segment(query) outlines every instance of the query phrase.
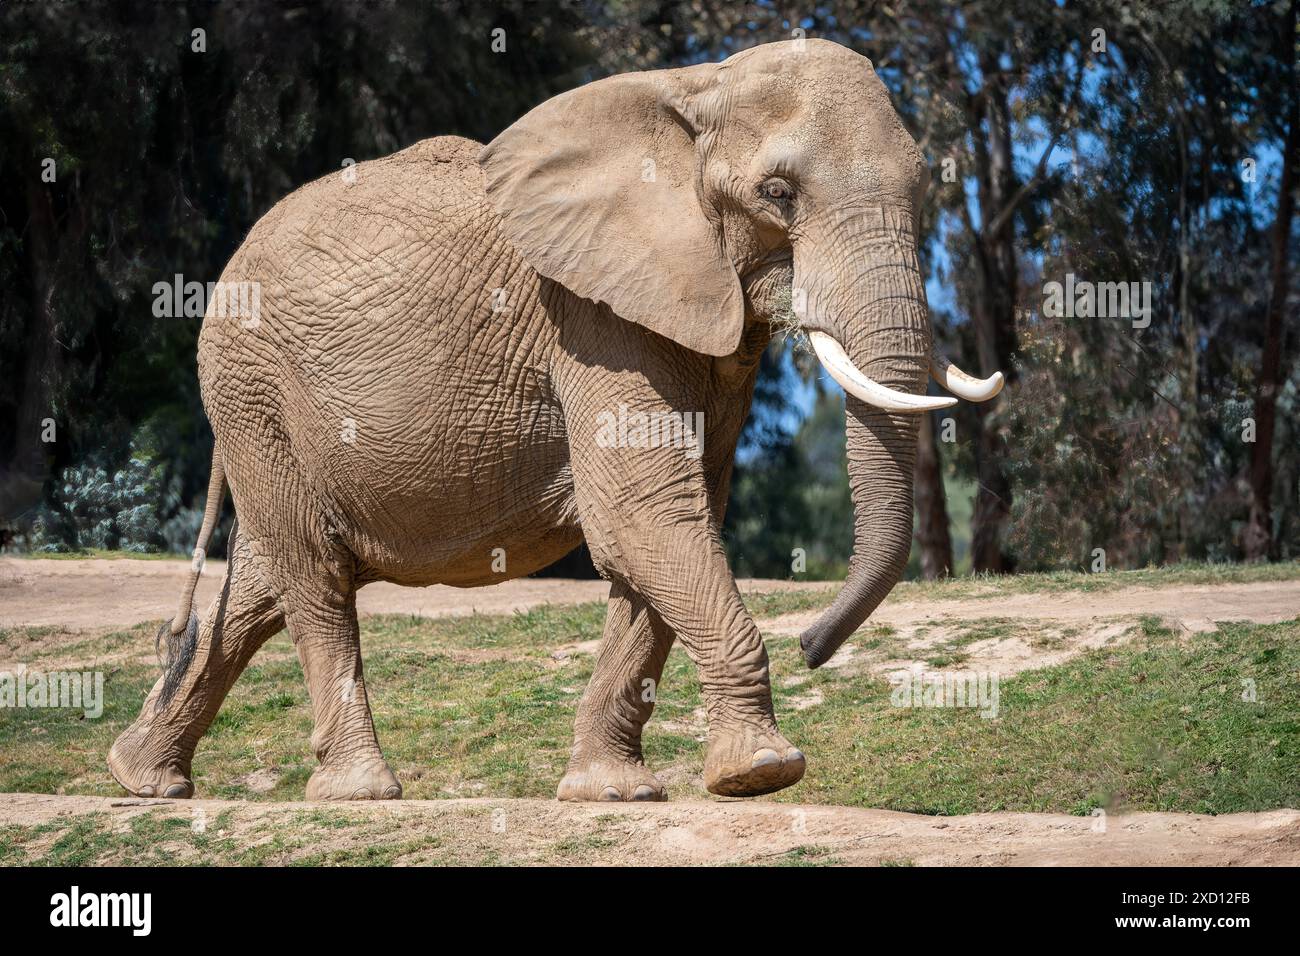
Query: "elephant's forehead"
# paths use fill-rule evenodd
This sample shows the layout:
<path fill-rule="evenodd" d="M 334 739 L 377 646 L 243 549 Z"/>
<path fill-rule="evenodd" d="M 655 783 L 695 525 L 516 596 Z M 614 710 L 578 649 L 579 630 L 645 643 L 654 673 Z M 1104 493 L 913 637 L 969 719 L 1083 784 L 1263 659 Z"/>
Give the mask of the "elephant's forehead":
<path fill-rule="evenodd" d="M 789 172 L 806 181 L 821 181 L 844 189 L 874 191 L 891 188 L 909 193 L 923 175 L 924 161 L 919 149 L 903 126 L 883 90 L 810 88 L 799 91 L 797 107 L 766 133 L 762 147 L 754 152 L 754 164 Z"/>
<path fill-rule="evenodd" d="M 755 164 L 795 173 L 802 177 L 834 181 L 843 188 L 870 190 L 893 187 L 909 191 L 923 175 L 923 157 L 893 107 L 887 90 L 866 59 L 836 47 L 833 55 L 804 55 L 787 51 L 778 58 L 769 57 L 753 64 L 764 67 L 733 75 L 711 106 L 726 125 L 734 127 L 729 139 L 751 156 Z"/>

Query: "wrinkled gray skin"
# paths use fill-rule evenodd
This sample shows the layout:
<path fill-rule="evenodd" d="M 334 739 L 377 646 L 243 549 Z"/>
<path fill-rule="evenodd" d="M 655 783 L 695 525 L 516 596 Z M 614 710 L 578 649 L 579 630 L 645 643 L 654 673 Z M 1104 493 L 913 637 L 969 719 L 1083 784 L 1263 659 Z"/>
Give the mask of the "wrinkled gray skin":
<path fill-rule="evenodd" d="M 369 582 L 482 586 L 538 570 L 585 540 L 612 593 L 595 672 L 578 709 L 572 758 L 557 795 L 574 800 L 662 799 L 663 787 L 641 760 L 641 729 L 653 709 L 645 681 L 657 681 L 675 637 L 698 667 L 710 725 L 704 779 L 712 793 L 753 796 L 793 784 L 804 774 L 804 756 L 777 732 L 765 649 L 728 567 L 719 535 L 736 445 L 777 301 L 804 292 L 803 326 L 831 334 L 871 379 L 903 392 L 924 393 L 931 334 L 916 249 L 916 217 L 928 174 L 868 60 L 833 43 L 813 40 L 764 45 L 717 64 L 610 78 L 559 96 L 535 109 L 486 147 L 458 138 L 437 138 L 355 168 L 355 183 L 336 173 L 294 192 L 258 222 L 222 277 L 262 284 L 259 322 L 208 313 L 197 354 L 204 403 L 216 437 L 215 499 L 224 469 L 239 523 L 222 593 L 172 668 L 173 694 L 158 686 L 109 754 L 114 776 L 135 795 L 189 796 L 192 753 L 236 678 L 264 641 L 287 624 L 310 686 L 319 766 L 308 784 L 309 799 L 396 798 L 402 787 L 380 753 L 362 671 L 354 591 Z M 843 592 L 802 641 L 811 666 L 821 664 L 898 581 L 910 547 L 917 416 L 880 412 L 849 397 L 846 435 L 857 541 Z M 675 448 L 601 447 L 598 415 L 619 409 L 704 413 L 704 457 Z M 188 597 L 175 625 L 182 643 Z M 507 571 L 492 567 L 503 548 Z"/>

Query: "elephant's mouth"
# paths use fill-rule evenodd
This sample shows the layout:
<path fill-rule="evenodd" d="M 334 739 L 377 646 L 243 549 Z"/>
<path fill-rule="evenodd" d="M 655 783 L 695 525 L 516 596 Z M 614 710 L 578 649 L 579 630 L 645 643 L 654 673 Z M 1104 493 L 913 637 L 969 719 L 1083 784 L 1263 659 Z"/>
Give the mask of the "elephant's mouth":
<path fill-rule="evenodd" d="M 769 323 L 786 324 L 794 321 L 791 298 L 794 270 L 791 249 L 781 249 L 770 252 L 742 276 L 742 283 L 747 303 L 755 318 Z"/>

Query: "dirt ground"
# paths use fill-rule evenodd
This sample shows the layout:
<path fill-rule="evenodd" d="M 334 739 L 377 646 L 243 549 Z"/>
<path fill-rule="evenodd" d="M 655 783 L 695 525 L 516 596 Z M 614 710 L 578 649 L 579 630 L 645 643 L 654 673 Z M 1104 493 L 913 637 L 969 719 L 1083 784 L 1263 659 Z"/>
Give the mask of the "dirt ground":
<path fill-rule="evenodd" d="M 1058 814 L 996 813 L 941 817 L 852 808 L 716 801 L 657 804 L 567 804 L 545 800 L 447 799 L 329 807 L 305 803 L 259 804 L 216 800 L 172 801 L 8 794 L 0 796 L 0 821 L 32 827 L 65 824 L 95 813 L 116 833 L 127 833 L 133 819 L 145 813 L 209 824 L 208 836 L 230 841 L 232 858 L 271 842 L 274 833 L 306 833 L 304 844 L 270 851 L 264 862 L 315 861 L 382 849 L 385 842 L 402 846 L 401 864 L 460 863 L 635 865 L 700 865 L 798 863 L 830 865 L 1295 865 L 1300 862 L 1300 810 L 1209 816 L 1150 812 L 1096 819 Z M 185 862 L 199 853 L 181 840 L 167 850 L 173 862 Z"/>
<path fill-rule="evenodd" d="M 871 617 L 871 622 L 906 628 L 948 619 L 1032 618 L 1079 622 L 1148 614 L 1176 621 L 1190 631 L 1211 630 L 1215 621 L 1242 620 L 1270 623 L 1300 615 L 1300 580 L 1208 586 L 1180 585 L 1158 588 L 1130 588 L 1100 593 L 1050 592 L 923 602 L 888 599 Z M 0 627 L 57 626 L 69 630 L 121 629 L 171 614 L 190 565 L 185 561 L 108 559 L 39 560 L 0 557 Z M 569 604 L 606 600 L 609 585 L 601 580 L 519 579 L 472 590 L 439 585 L 425 588 L 406 588 L 384 583 L 371 584 L 358 592 L 358 610 L 361 615 L 389 613 L 436 617 L 510 613 L 546 604 Z M 744 579 L 738 581 L 742 593 L 835 589 L 839 583 Z M 216 595 L 224 570 L 224 561 L 207 563 L 196 593 L 196 606 L 204 609 Z M 799 633 L 819 614 L 816 610 L 776 618 L 767 629 L 777 633 Z"/>
<path fill-rule="evenodd" d="M 122 629 L 143 621 L 160 619 L 171 614 L 189 571 L 189 562 L 169 560 L 94 559 L 45 560 L 0 558 L 0 627 L 57 626 L 70 630 Z M 488 587 L 467 589 L 439 585 L 426 588 L 406 588 L 384 583 L 371 584 L 357 593 L 359 614 L 397 613 L 433 617 L 510 613 L 548 603 L 569 604 L 607 600 L 609 583 L 601 580 L 519 579 Z M 196 608 L 205 608 L 216 595 L 225 570 L 225 561 L 208 561 L 196 593 Z M 830 582 L 740 581 L 746 593 L 835 587 Z"/>
<path fill-rule="evenodd" d="M 1300 809 L 1218 816 L 1144 813 L 1097 819 L 1057 814 L 992 813 L 957 817 L 935 817 L 852 808 L 718 800 L 657 805 L 567 805 L 545 800 L 449 800 L 357 805 L 327 811 L 345 814 L 350 825 L 328 828 L 306 846 L 284 850 L 282 862 L 319 853 L 322 846 L 344 853 L 399 840 L 431 848 L 402 853 L 401 863 L 461 862 L 654 864 L 799 863 L 959 865 L 1300 865 Z M 926 647 L 944 638 L 949 622 L 1000 619 L 1052 621 L 1060 638 L 1046 644 L 1004 634 L 968 644 L 963 669 L 987 669 L 1006 674 L 1055 664 L 1085 650 L 1123 640 L 1139 615 L 1157 615 L 1190 631 L 1210 630 L 1216 620 L 1275 622 L 1300 616 L 1300 581 L 1117 589 L 1098 594 L 1059 592 L 935 601 L 887 601 L 871 621 L 893 627 L 920 660 Z M 55 625 L 63 631 L 120 629 L 164 616 L 171 608 L 189 565 L 171 561 L 0 559 L 0 627 Z M 0 824 L 37 825 L 100 813 L 111 829 L 125 831 L 138 814 L 223 817 L 235 843 L 247 845 L 294 823 L 296 815 L 319 806 L 202 800 L 187 802 L 3 793 L 0 797 Z M 376 584 L 360 591 L 360 613 L 401 613 L 433 617 L 522 610 L 542 604 L 604 600 L 607 583 L 551 579 L 515 581 L 474 591 L 443 587 L 408 589 Z M 797 634 L 817 613 L 813 610 L 759 622 L 767 633 Z M 836 586 L 748 580 L 740 585 L 746 593 Z M 215 560 L 207 568 L 199 590 L 201 608 L 213 597 L 223 569 Z M 827 666 L 854 667 L 856 648 L 851 642 Z M 900 656 L 887 667 L 916 667 L 920 663 Z"/>
<path fill-rule="evenodd" d="M 1011 594 L 994 598 L 969 598 L 956 600 L 886 601 L 870 618 L 871 624 L 892 626 L 904 639 L 906 650 L 914 656 L 901 656 L 870 664 L 873 671 L 924 670 L 926 654 L 974 622 L 996 620 L 1035 622 L 1043 627 L 1037 633 L 996 636 L 963 645 L 962 669 L 995 673 L 1005 678 L 1026 670 L 1055 666 L 1087 651 L 1125 642 L 1135 631 L 1134 625 L 1142 616 L 1155 616 L 1188 633 L 1214 630 L 1217 621 L 1276 623 L 1300 616 L 1300 581 L 1233 584 L 1127 588 L 1100 593 L 1064 592 Z M 764 633 L 799 635 L 817 617 L 818 611 L 804 611 L 760 622 Z M 850 640 L 824 667 L 857 669 L 857 645 Z M 1044 628 L 1051 639 L 1044 641 Z"/>
<path fill-rule="evenodd" d="M 1082 652 L 1125 641 L 1138 617 L 1153 614 L 1188 632 L 1212 630 L 1215 622 L 1233 620 L 1272 623 L 1300 616 L 1300 580 L 1272 582 L 1121 588 L 1100 593 L 1052 592 L 920 601 L 889 597 L 869 621 L 896 629 L 909 654 L 868 665 L 879 672 L 923 668 L 928 653 L 972 622 L 995 620 L 1033 621 L 1051 626 L 1051 641 L 1014 633 L 963 645 L 963 668 L 1010 676 L 1025 670 L 1057 665 Z M 187 561 L 107 559 L 37 560 L 0 557 L 0 627 L 51 627 L 52 633 L 24 645 L 26 650 L 69 642 L 69 633 L 123 629 L 170 614 L 189 568 Z M 442 586 L 407 588 L 377 582 L 357 594 L 360 615 L 391 613 L 434 618 L 478 613 L 505 614 L 547 604 L 570 604 L 606 600 L 609 583 L 600 580 L 520 579 L 473 590 Z M 743 579 L 738 584 L 744 594 L 834 589 L 838 583 Z M 758 619 L 764 634 L 799 635 L 820 612 L 814 610 Z M 201 613 L 217 594 L 225 562 L 211 561 L 200 580 L 196 604 Z M 154 660 L 153 644 L 146 642 L 95 658 L 100 665 L 129 659 Z M 851 669 L 861 666 L 856 643 L 849 641 L 825 667 Z M 47 670 L 80 665 L 83 661 L 45 654 L 41 666 Z M 21 664 L 0 648 L 0 671 Z"/>

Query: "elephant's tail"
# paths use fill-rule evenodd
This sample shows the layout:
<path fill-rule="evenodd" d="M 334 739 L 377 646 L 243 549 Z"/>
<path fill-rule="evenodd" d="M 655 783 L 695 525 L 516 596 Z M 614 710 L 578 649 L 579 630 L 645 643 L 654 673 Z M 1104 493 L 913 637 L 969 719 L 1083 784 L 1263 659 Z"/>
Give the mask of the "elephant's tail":
<path fill-rule="evenodd" d="M 164 673 L 163 685 L 157 704 L 158 708 L 165 705 L 176 691 L 194 656 L 198 637 L 198 618 L 193 608 L 194 596 L 203 567 L 209 542 L 219 518 L 225 490 L 225 474 L 219 451 L 214 447 L 205 511 L 192 559 L 190 573 L 173 620 L 161 624 L 156 639 L 156 648 Z"/>

